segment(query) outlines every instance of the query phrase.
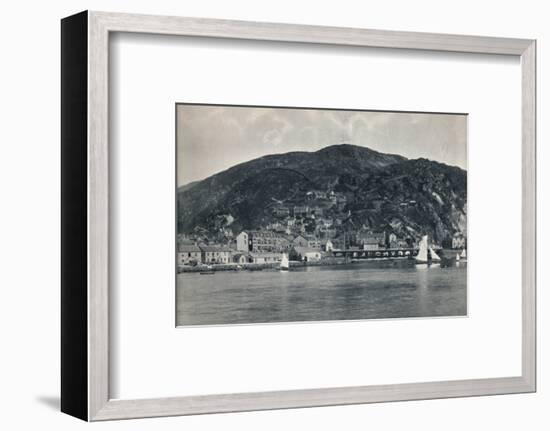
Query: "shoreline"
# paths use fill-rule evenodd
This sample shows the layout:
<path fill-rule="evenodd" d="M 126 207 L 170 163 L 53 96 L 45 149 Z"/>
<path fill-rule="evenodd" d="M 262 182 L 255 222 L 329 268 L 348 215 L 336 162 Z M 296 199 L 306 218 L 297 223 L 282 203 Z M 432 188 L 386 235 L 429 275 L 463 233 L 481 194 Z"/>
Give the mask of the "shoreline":
<path fill-rule="evenodd" d="M 189 266 L 179 266 L 177 269 L 177 273 L 194 273 L 215 271 L 213 272 L 222 271 L 259 271 L 267 269 L 279 269 L 280 265 L 280 262 L 273 262 L 271 263 L 256 263 L 234 264 L 236 263 L 228 264 L 213 264 L 209 267 L 206 265 L 198 265 L 193 267 Z M 312 262 L 289 261 L 289 265 L 291 268 L 312 266 L 327 266 L 342 265 L 351 262 L 347 262 L 342 258 L 334 258 L 330 259 Z"/>
<path fill-rule="evenodd" d="M 269 263 L 252 263 L 238 264 L 234 263 L 226 264 L 211 264 L 210 267 L 203 264 L 195 266 L 180 266 L 176 269 L 178 274 L 185 273 L 217 272 L 220 271 L 251 271 L 274 270 L 278 270 L 280 266 L 280 262 L 273 262 Z M 368 264 L 381 264 L 394 265 L 399 262 L 400 263 L 413 262 L 413 259 L 407 258 L 375 258 L 355 260 L 355 261 L 339 257 L 332 257 L 317 261 L 289 261 L 290 268 L 298 268 L 328 266 L 336 266 L 353 264 L 357 265 Z M 448 262 L 454 261 L 454 256 L 458 251 L 450 249 L 443 249 L 439 251 L 443 261 Z"/>

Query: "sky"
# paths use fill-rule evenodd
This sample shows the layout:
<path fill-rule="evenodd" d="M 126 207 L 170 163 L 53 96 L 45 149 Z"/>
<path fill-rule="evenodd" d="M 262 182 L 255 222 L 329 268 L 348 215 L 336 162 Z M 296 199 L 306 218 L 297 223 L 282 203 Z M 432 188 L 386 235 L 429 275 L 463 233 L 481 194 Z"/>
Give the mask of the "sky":
<path fill-rule="evenodd" d="M 463 114 L 444 114 L 302 109 L 244 107 L 201 105 L 181 105 L 177 106 L 176 130 L 177 150 L 177 181 L 179 186 L 203 179 L 236 165 L 265 155 L 298 151 L 315 151 L 331 145 L 344 143 L 368 147 L 379 152 L 397 154 L 410 158 L 424 158 L 467 169 L 467 116 Z"/>

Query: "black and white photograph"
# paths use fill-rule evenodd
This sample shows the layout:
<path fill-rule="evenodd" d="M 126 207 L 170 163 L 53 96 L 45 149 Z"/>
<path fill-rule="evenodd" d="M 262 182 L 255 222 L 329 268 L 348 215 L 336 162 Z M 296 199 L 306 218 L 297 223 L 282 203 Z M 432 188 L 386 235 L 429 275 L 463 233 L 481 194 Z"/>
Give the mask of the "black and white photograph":
<path fill-rule="evenodd" d="M 207 431 L 362 430 L 457 431 L 481 429 L 547 431 L 550 396 L 549 349 L 550 297 L 541 287 L 550 283 L 550 232 L 545 221 L 550 214 L 549 123 L 540 108 L 550 97 L 543 70 L 550 57 L 550 29 L 545 2 L 416 1 L 360 2 L 215 0 L 106 2 L 101 0 L 45 2 L 25 0 L 4 3 L 2 33 L 5 120 L 2 125 L 2 285 L 2 430 L 86 431 L 92 421 L 104 431 Z"/>
<path fill-rule="evenodd" d="M 178 104 L 176 108 L 177 174 L 177 239 L 176 326 L 376 319 L 467 315 L 467 114 L 394 112 L 298 108 Z"/>

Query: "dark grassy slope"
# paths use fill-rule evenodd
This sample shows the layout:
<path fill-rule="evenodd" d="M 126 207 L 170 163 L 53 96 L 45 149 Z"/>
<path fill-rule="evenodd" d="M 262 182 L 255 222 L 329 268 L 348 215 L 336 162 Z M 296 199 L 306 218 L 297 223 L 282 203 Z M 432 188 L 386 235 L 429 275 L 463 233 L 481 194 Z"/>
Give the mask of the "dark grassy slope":
<path fill-rule="evenodd" d="M 423 234 L 429 234 L 438 242 L 448 239 L 456 232 L 466 232 L 466 172 L 462 169 L 423 159 L 410 160 L 400 156 L 380 153 L 364 147 L 343 144 L 328 147 L 316 152 L 295 152 L 267 156 L 243 163 L 198 182 L 180 188 L 178 192 L 178 228 L 180 233 L 190 233 L 198 227 L 212 233 L 218 228 L 220 216 L 231 214 L 234 220 L 229 227 L 236 233 L 241 229 L 258 229 L 276 220 L 273 210 L 274 206 L 290 206 L 306 204 L 306 192 L 315 190 L 324 191 L 332 190 L 346 196 L 347 204 L 339 211 L 332 209 L 327 211 L 328 216 L 345 218 L 350 228 L 357 229 L 363 227 L 393 231 L 401 237 L 418 237 Z"/>

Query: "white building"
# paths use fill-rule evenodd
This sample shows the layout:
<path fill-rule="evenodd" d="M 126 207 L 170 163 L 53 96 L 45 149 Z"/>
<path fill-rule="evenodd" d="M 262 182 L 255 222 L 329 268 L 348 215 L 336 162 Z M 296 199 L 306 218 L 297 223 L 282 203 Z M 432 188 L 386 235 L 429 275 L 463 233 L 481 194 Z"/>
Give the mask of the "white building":
<path fill-rule="evenodd" d="M 226 264 L 230 263 L 231 259 L 231 251 L 226 248 L 218 246 L 212 246 L 202 245 L 198 247 L 200 247 L 202 258 L 202 262 L 208 264 Z"/>
<path fill-rule="evenodd" d="M 247 232 L 243 231 L 236 237 L 236 243 L 237 249 L 238 251 L 247 252 L 249 251 L 249 237 Z"/>
<path fill-rule="evenodd" d="M 305 238 L 307 241 L 307 247 L 311 248 L 320 249 L 321 247 L 321 242 L 318 238 L 313 235 L 306 235 Z"/>
<path fill-rule="evenodd" d="M 363 250 L 378 250 L 380 249 L 379 240 L 376 238 L 367 238 L 363 243 Z"/>
<path fill-rule="evenodd" d="M 334 246 L 331 240 L 329 239 L 328 239 L 322 243 L 322 250 L 326 252 L 330 252 L 333 251 L 334 247 Z"/>
<path fill-rule="evenodd" d="M 201 249 L 197 246 L 193 244 L 181 244 L 178 248 L 178 257 L 177 261 L 179 266 L 187 265 L 191 265 L 203 262 L 202 261 Z"/>
<path fill-rule="evenodd" d="M 320 250 L 312 248 L 296 246 L 294 249 L 299 256 L 300 254 L 301 260 L 309 262 L 313 262 L 321 260 L 321 254 Z"/>
<path fill-rule="evenodd" d="M 247 254 L 243 253 L 236 253 L 232 255 L 232 259 L 233 263 L 242 264 L 240 265 L 248 263 L 248 258 Z"/>
<path fill-rule="evenodd" d="M 459 234 L 455 234 L 452 239 L 452 248 L 455 249 L 466 248 L 466 239 L 463 235 Z"/>
<path fill-rule="evenodd" d="M 266 263 L 273 263 L 280 262 L 282 257 L 282 253 L 272 253 L 266 252 L 262 253 L 258 252 L 252 252 L 254 253 L 250 253 L 250 257 L 253 263 L 263 264 Z"/>

